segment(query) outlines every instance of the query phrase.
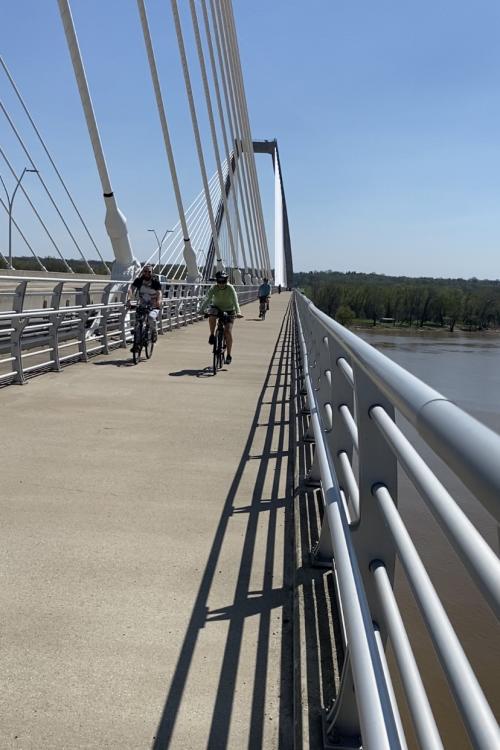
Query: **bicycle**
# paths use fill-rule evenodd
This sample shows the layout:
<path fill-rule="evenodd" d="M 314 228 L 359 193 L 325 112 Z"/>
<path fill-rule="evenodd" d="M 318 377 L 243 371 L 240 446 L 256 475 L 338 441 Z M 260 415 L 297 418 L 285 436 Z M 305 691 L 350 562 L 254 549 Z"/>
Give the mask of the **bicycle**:
<path fill-rule="evenodd" d="M 228 312 L 219 311 L 217 317 L 217 327 L 214 334 L 215 338 L 213 346 L 213 375 L 217 375 L 217 370 L 222 368 L 225 361 L 225 352 L 226 348 L 225 333 L 225 327 L 231 320 L 231 316 Z"/>
<path fill-rule="evenodd" d="M 259 301 L 259 318 L 263 320 L 265 320 L 266 315 L 266 311 L 270 308 L 268 308 L 268 303 L 266 298 L 260 298 Z"/>
<path fill-rule="evenodd" d="M 151 358 L 155 342 L 155 340 L 149 321 L 149 313 L 152 309 L 152 305 L 137 305 L 135 312 L 135 317 L 134 336 L 132 352 L 133 361 L 136 365 L 140 360 L 142 350 L 143 348 L 147 360 Z"/>

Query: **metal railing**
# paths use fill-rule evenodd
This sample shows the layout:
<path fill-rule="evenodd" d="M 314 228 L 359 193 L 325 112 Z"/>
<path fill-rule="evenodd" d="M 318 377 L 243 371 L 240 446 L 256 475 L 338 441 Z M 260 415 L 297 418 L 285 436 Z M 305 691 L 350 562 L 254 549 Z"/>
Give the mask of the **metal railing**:
<path fill-rule="evenodd" d="M 360 747 L 378 750 L 407 747 L 385 654 L 385 645 L 390 641 L 419 746 L 429 750 L 443 747 L 428 696 L 422 682 L 393 588 L 396 558 L 401 563 L 473 747 L 485 750 L 500 747 L 500 734 L 496 720 L 397 507 L 397 466 L 402 468 L 426 504 L 497 618 L 500 611 L 500 560 L 395 423 L 396 412 L 402 415 L 492 515 L 494 525 L 500 521 L 500 437 L 315 307 L 305 296 L 295 291 L 301 393 L 310 412 L 308 434 L 314 445 L 314 458 L 305 482 L 320 485 L 325 506 L 320 538 L 312 556 L 319 562 L 333 564 L 345 639 L 345 659 L 338 696 L 325 717 L 327 747 Z"/>
<path fill-rule="evenodd" d="M 135 314 L 125 306 L 130 283 L 98 280 L 0 276 L 0 385 L 15 383 L 23 384 L 30 373 L 46 370 L 60 371 L 63 365 L 70 362 L 85 361 L 93 354 L 106 354 L 116 347 L 126 347 L 133 337 Z M 163 300 L 158 323 L 158 332 L 161 336 L 168 331 L 200 320 L 199 304 L 210 284 L 162 284 Z M 241 306 L 256 299 L 258 287 L 253 286 L 236 287 Z"/>

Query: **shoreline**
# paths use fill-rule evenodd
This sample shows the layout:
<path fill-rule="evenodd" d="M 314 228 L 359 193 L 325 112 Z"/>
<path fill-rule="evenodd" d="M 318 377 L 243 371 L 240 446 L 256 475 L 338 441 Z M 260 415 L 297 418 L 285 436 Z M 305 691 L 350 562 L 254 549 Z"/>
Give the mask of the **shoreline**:
<path fill-rule="evenodd" d="M 467 338 L 486 337 L 500 337 L 500 329 L 489 329 L 470 331 L 461 329 L 460 327 L 456 327 L 452 333 L 449 328 L 419 327 L 410 327 L 386 325 L 367 326 L 360 324 L 353 324 L 348 328 L 354 332 L 360 332 L 401 335 L 420 336 L 432 335 L 446 338 L 458 336 Z"/>

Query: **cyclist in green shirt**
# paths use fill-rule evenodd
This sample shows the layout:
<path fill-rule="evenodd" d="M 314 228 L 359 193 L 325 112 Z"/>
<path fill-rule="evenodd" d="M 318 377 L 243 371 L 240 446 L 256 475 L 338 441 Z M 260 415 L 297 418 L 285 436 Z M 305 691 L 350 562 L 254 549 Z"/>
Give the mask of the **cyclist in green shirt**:
<path fill-rule="evenodd" d="M 230 315 L 229 321 L 225 326 L 225 336 L 227 348 L 226 364 L 230 364 L 232 360 L 231 354 L 233 341 L 232 332 L 232 328 L 235 317 L 242 318 L 236 291 L 232 285 L 228 283 L 228 277 L 226 273 L 220 271 L 216 273 L 216 284 L 211 287 L 200 305 L 200 312 L 207 310 L 210 331 L 209 344 L 214 344 L 215 339 L 214 334 L 219 311 L 226 312 Z"/>

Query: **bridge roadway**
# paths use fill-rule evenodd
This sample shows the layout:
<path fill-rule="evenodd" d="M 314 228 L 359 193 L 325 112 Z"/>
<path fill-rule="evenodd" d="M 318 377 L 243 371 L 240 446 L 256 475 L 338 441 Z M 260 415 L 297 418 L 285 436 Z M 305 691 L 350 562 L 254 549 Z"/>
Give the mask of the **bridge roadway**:
<path fill-rule="evenodd" d="M 116 748 L 286 748 L 292 745 L 292 596 L 289 577 L 293 535 L 284 532 L 293 522 L 289 513 L 292 476 L 288 428 L 292 344 L 287 309 L 290 294 L 273 295 L 271 312 L 263 323 L 257 320 L 257 302 L 243 308 L 245 318 L 235 324 L 234 363 L 214 378 L 204 370 L 211 360 L 205 322 L 171 332 L 160 339 L 151 361 L 132 367 L 125 349 L 34 378 L 25 386 L 0 389 L 1 437 L 1 502 L 0 549 L 2 580 L 0 591 L 2 689 L 0 699 L 0 747 L 5 749 Z"/>

